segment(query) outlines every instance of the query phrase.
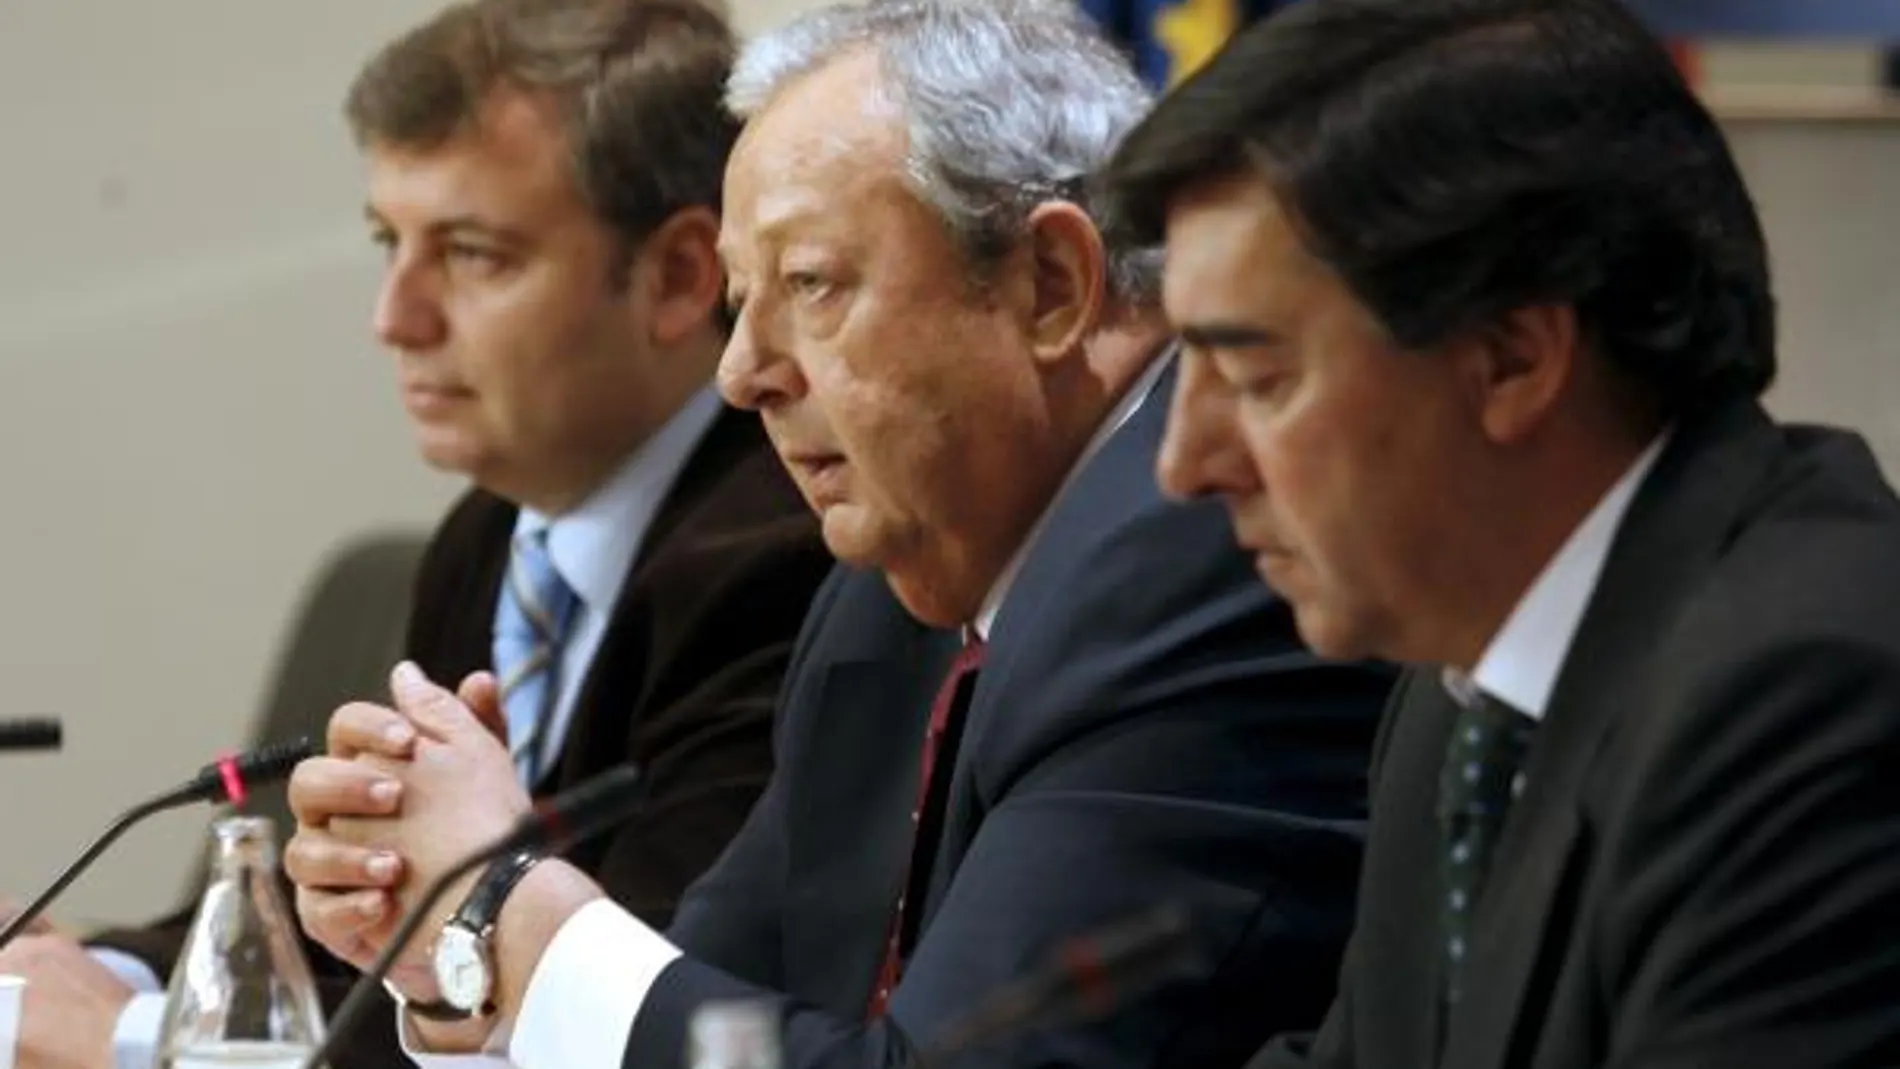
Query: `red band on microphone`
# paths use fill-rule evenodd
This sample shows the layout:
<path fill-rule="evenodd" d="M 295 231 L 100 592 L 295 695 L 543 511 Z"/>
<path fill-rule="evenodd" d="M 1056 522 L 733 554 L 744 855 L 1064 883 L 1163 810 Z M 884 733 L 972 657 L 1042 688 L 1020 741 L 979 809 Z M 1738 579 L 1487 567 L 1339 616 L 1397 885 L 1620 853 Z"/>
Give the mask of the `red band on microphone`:
<path fill-rule="evenodd" d="M 534 814 L 541 825 L 544 844 L 551 844 L 562 840 L 566 834 L 559 807 L 543 802 L 532 807 Z"/>
<path fill-rule="evenodd" d="M 218 759 L 217 764 L 228 800 L 235 806 L 241 806 L 246 798 L 246 792 L 242 776 L 239 770 L 236 754 L 225 754 Z"/>
<path fill-rule="evenodd" d="M 1076 941 L 1063 946 L 1061 953 L 1061 959 L 1065 968 L 1075 980 L 1083 1002 L 1095 1013 L 1105 1013 L 1114 1003 L 1114 991 L 1099 956 L 1094 947 L 1083 941 Z"/>

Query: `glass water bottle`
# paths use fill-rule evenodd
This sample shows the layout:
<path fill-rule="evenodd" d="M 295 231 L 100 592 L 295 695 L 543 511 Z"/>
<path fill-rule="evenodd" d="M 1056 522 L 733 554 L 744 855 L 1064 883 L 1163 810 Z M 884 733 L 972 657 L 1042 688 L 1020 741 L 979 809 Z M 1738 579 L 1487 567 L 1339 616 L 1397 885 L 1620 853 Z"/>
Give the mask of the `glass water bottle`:
<path fill-rule="evenodd" d="M 765 1000 L 735 1000 L 705 1003 L 693 1014 L 689 1027 L 689 1052 L 688 1069 L 779 1069 L 782 1063 L 781 1040 L 782 1023 L 776 1004 Z"/>
<path fill-rule="evenodd" d="M 169 984 L 158 1050 L 158 1069 L 297 1069 L 325 1034 L 322 1010 L 294 918 L 280 885 L 273 825 L 269 818 L 246 816 L 221 819 L 214 825 L 210 879 Z"/>

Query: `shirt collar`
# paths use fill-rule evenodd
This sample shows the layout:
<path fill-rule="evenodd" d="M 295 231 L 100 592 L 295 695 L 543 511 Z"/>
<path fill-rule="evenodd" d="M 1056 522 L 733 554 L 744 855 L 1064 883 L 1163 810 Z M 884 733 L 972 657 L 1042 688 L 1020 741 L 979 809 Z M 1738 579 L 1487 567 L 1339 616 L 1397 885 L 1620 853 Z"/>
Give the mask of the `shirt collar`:
<path fill-rule="evenodd" d="M 554 518 L 523 507 L 514 526 L 517 539 L 546 530 L 548 553 L 554 568 L 587 608 L 597 612 L 610 613 L 660 505 L 692 453 L 723 409 L 718 395 L 709 385 L 693 395 L 659 430 L 634 450 L 606 481 L 575 508 Z"/>
<path fill-rule="evenodd" d="M 1155 358 L 1125 393 L 1087 442 L 1082 452 L 1066 474 L 1056 493 L 992 586 L 981 605 L 972 628 L 977 639 L 986 642 L 1005 598 L 1030 549 L 1037 540 L 1050 514 L 1078 475 L 1109 440 L 1141 406 L 1153 390 L 1173 355 L 1172 347 Z"/>
<path fill-rule="evenodd" d="M 1534 720 L 1541 720 L 1584 613 L 1599 580 L 1611 546 L 1637 490 L 1653 466 L 1669 436 L 1667 430 L 1650 443 L 1570 535 L 1523 596 L 1487 646 L 1470 676 L 1449 667 L 1443 671 L 1444 686 L 1455 699 L 1468 705 L 1482 693 L 1492 695 Z"/>

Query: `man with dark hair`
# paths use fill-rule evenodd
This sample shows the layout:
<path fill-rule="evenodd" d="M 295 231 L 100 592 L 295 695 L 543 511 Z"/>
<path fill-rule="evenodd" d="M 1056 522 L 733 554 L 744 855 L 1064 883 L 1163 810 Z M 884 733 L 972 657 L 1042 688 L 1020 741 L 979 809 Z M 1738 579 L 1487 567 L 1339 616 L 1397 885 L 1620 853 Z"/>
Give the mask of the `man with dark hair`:
<path fill-rule="evenodd" d="M 450 7 L 380 51 L 350 86 L 345 112 L 368 164 L 368 227 L 388 257 L 373 327 L 390 351 L 424 459 L 474 482 L 436 532 L 419 572 L 405 652 L 434 677 L 459 682 L 507 745 L 520 790 L 553 794 L 624 762 L 643 770 L 643 806 L 613 834 L 568 856 L 626 910 L 658 926 L 740 826 L 770 774 L 773 701 L 809 600 L 832 563 L 799 493 L 776 461 L 757 416 L 724 407 L 709 382 L 726 340 L 715 242 L 725 160 L 738 129 L 721 102 L 735 43 L 723 19 L 692 0 L 476 0 Z M 158 982 L 178 956 L 189 913 L 150 928 L 101 936 L 92 960 L 68 938 L 41 934 L 10 947 L 0 969 L 31 974 L 21 1069 L 144 1067 L 158 1029 Z M 340 1064 L 405 1066 L 387 1010 L 348 1040 Z M 334 1005 L 355 974 L 311 946 L 327 1001 Z M 348 901 L 366 920 L 393 924 L 391 900 L 373 890 Z M 397 863 L 379 877 L 403 879 Z"/>
<path fill-rule="evenodd" d="M 1775 370 L 1773 305 L 1761 228 L 1717 125 L 1674 72 L 1667 53 L 1613 0 L 1307 0 L 1241 36 L 1130 134 L 1105 176 L 1131 234 L 1167 242 L 1164 303 L 1186 349 L 1159 472 L 1173 494 L 1221 497 L 1264 578 L 1293 604 L 1302 634 L 1319 653 L 1410 661 L 1375 750 L 1372 833 L 1339 996 L 1318 1036 L 1270 1045 L 1257 1064 L 1379 1068 L 1882 1066 L 1900 1063 L 1900 945 L 1886 935 L 1900 908 L 1900 507 L 1861 440 L 1839 431 L 1775 424 L 1758 403 Z"/>

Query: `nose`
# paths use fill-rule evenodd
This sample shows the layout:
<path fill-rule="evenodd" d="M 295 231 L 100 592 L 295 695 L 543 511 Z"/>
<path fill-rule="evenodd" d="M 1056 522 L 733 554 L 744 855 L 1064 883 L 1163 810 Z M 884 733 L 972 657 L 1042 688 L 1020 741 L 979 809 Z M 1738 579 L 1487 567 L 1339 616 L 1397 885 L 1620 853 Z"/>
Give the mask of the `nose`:
<path fill-rule="evenodd" d="M 1157 479 L 1165 495 L 1182 500 L 1214 495 L 1235 496 L 1258 490 L 1261 484 L 1242 439 L 1237 418 L 1237 400 L 1233 389 L 1220 379 L 1206 359 L 1187 352 L 1180 359 L 1164 437 L 1157 459 Z"/>
<path fill-rule="evenodd" d="M 780 406 L 794 400 L 804 392 L 804 380 L 795 362 L 761 325 L 755 301 L 742 309 L 732 329 L 718 366 L 716 380 L 719 391 L 727 402 L 737 408 L 760 411 Z"/>
<path fill-rule="evenodd" d="M 429 282 L 416 266 L 392 260 L 385 272 L 378 294 L 373 315 L 372 328 L 378 339 L 389 348 L 404 351 L 422 351 L 437 347 L 446 339 L 447 327 L 438 298 Z"/>

